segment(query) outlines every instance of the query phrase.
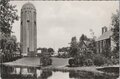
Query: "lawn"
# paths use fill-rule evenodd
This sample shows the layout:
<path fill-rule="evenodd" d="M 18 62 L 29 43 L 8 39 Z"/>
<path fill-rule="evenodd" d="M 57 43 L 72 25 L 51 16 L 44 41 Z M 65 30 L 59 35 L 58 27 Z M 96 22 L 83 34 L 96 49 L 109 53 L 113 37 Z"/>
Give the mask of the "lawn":
<path fill-rule="evenodd" d="M 22 58 L 12 62 L 3 63 L 3 64 L 11 66 L 18 66 L 31 67 L 36 67 L 40 66 L 40 58 L 38 57 L 26 57 Z M 59 67 L 68 65 L 68 59 L 69 61 L 68 57 L 67 59 L 62 58 L 58 58 L 52 57 L 52 61 L 53 61 L 51 66 L 54 67 Z"/>

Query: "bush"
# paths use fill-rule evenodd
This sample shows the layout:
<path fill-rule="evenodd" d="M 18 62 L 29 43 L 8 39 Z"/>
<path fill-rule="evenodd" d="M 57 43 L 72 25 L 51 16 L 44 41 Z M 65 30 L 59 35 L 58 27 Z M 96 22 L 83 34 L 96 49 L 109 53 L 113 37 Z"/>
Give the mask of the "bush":
<path fill-rule="evenodd" d="M 49 57 L 41 57 L 40 61 L 41 61 L 42 66 L 45 66 L 53 64 L 52 63 L 52 59 Z"/>
<path fill-rule="evenodd" d="M 94 65 L 94 63 L 92 59 L 86 59 L 84 62 L 85 67 L 86 66 L 90 66 Z"/>
<path fill-rule="evenodd" d="M 8 53 L 0 55 L 0 63 L 7 62 L 11 62 L 21 58 L 23 57 L 19 55 L 13 56 L 16 54 L 6 54 Z"/>
<path fill-rule="evenodd" d="M 83 55 L 77 55 L 75 58 L 76 63 L 75 64 L 79 66 L 83 66 L 84 62 L 85 58 L 86 60 L 85 55 L 81 54 Z"/>
<path fill-rule="evenodd" d="M 71 66 L 75 65 L 74 60 L 75 59 L 69 59 L 69 65 Z"/>
<path fill-rule="evenodd" d="M 63 58 L 67 58 L 71 57 L 67 54 L 58 54 L 58 56 L 56 57 Z"/>
<path fill-rule="evenodd" d="M 94 60 L 94 65 L 99 66 L 104 65 L 107 60 L 105 57 L 99 54 L 97 55 L 95 55 Z"/>
<path fill-rule="evenodd" d="M 119 59 L 112 59 L 112 64 L 117 65 L 115 64 L 119 64 Z"/>
<path fill-rule="evenodd" d="M 48 65 L 51 65 L 52 63 L 52 59 L 49 59 Z"/>
<path fill-rule="evenodd" d="M 79 58 L 75 58 L 75 65 L 79 66 L 83 66 L 83 59 Z"/>
<path fill-rule="evenodd" d="M 72 66 L 83 66 L 84 58 L 84 56 L 77 56 L 75 57 L 73 58 L 75 59 L 69 59 L 69 65 Z"/>

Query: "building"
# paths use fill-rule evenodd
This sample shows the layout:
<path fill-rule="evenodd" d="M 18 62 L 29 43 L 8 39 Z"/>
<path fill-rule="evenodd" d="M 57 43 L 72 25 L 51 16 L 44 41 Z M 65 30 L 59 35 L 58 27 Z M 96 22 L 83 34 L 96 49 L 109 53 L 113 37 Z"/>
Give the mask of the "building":
<path fill-rule="evenodd" d="M 37 30 L 36 25 L 36 11 L 35 6 L 31 3 L 29 2 L 27 3 L 22 6 L 21 13 L 21 42 L 22 54 L 25 54 L 29 56 L 30 55 L 31 56 L 35 56 L 36 55 L 37 43 L 37 32 L 36 28 Z"/>
<path fill-rule="evenodd" d="M 79 49 L 81 52 L 85 51 L 89 51 L 89 43 L 90 45 L 91 41 L 82 40 L 81 42 L 80 40 L 78 47 L 79 45 Z"/>
<path fill-rule="evenodd" d="M 105 26 L 103 27 L 102 28 L 102 33 L 100 37 L 96 40 L 97 52 L 97 53 L 101 53 L 106 51 L 105 50 L 109 51 L 109 52 L 113 50 L 115 45 L 115 44 L 112 39 L 112 34 L 114 33 L 110 30 L 112 29 L 108 30 L 109 29 Z"/>

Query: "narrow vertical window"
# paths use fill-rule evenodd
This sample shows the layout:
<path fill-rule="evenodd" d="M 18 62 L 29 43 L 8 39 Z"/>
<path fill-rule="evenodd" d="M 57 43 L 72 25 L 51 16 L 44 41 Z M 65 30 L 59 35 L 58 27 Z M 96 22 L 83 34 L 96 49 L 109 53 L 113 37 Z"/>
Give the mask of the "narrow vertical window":
<path fill-rule="evenodd" d="M 34 21 L 35 26 L 36 25 L 36 21 Z"/>
<path fill-rule="evenodd" d="M 27 20 L 27 22 L 30 22 L 30 20 Z"/>
<path fill-rule="evenodd" d="M 21 26 L 23 24 L 22 20 L 21 22 Z"/>

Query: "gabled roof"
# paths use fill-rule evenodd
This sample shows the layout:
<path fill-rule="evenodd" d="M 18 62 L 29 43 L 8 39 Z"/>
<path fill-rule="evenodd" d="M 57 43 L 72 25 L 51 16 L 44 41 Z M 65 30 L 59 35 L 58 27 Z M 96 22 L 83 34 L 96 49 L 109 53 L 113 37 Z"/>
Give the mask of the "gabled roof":
<path fill-rule="evenodd" d="M 80 48 L 84 46 L 84 47 L 88 47 L 88 46 L 90 43 L 90 41 L 81 41 L 79 44 L 79 46 Z"/>
<path fill-rule="evenodd" d="M 113 32 L 110 30 L 106 32 L 101 35 L 96 41 L 98 41 L 110 38 L 112 36 Z"/>

